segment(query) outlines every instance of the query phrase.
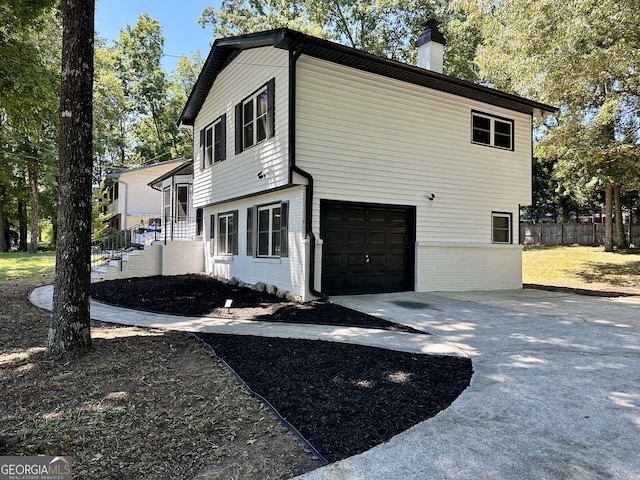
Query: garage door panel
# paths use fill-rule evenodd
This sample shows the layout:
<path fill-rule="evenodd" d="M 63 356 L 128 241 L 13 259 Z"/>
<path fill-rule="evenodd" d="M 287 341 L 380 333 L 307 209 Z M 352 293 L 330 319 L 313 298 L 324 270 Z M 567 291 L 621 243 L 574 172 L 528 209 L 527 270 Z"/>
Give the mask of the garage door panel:
<path fill-rule="evenodd" d="M 322 201 L 321 206 L 321 237 L 323 241 L 323 263 L 322 288 L 327 294 L 372 293 L 409 290 L 413 287 L 414 211 L 413 207 L 403 207 Z"/>
<path fill-rule="evenodd" d="M 342 288 L 346 291 L 356 291 L 364 289 L 366 284 L 366 276 L 363 274 L 353 274 L 355 275 L 350 275 L 343 277 L 342 282 Z"/>
<path fill-rule="evenodd" d="M 359 207 L 360 208 L 348 207 L 344 209 L 344 212 L 342 218 L 344 221 L 352 223 L 359 222 L 365 222 L 366 212 L 365 208 Z"/>
<path fill-rule="evenodd" d="M 365 255 L 360 253 L 357 253 L 353 254 L 348 254 L 346 255 L 347 259 L 346 265 L 349 267 L 362 266 L 365 264 Z"/>
<path fill-rule="evenodd" d="M 325 256 L 325 264 L 329 267 L 339 267 L 343 265 L 343 261 L 342 260 L 343 256 L 340 254 L 329 254 Z"/>
<path fill-rule="evenodd" d="M 323 214 L 327 220 L 332 221 L 338 221 L 338 222 L 342 221 L 343 208 L 339 207 L 328 206 L 324 209 L 323 210 Z"/>
<path fill-rule="evenodd" d="M 342 243 L 343 233 L 345 233 L 339 230 L 330 230 L 325 233 L 324 236 L 325 241 L 329 242 L 330 243 Z"/>
<path fill-rule="evenodd" d="M 373 245 L 377 244 L 384 245 L 388 243 L 387 236 L 388 238 L 387 232 L 383 230 L 384 231 L 371 231 L 369 237 L 369 241 L 368 243 Z"/>
<path fill-rule="evenodd" d="M 388 222 L 387 213 L 387 209 L 378 209 L 372 208 L 374 209 L 369 209 L 368 220 L 372 223 L 379 223 L 377 224 L 383 223 L 383 224 Z"/>
<path fill-rule="evenodd" d="M 366 232 L 363 230 L 359 230 L 355 231 L 351 230 L 346 232 L 346 243 L 349 245 L 353 245 L 358 246 L 362 245 L 366 243 Z"/>

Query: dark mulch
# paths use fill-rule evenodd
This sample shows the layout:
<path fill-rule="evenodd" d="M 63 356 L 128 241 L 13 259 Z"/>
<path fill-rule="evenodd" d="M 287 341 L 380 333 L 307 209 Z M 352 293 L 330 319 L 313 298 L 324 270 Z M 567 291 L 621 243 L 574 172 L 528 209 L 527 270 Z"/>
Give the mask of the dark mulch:
<path fill-rule="evenodd" d="M 424 334 L 425 332 L 391 322 L 384 319 L 352 310 L 330 302 L 311 302 L 303 304 L 288 301 L 275 295 L 221 282 L 211 277 L 200 275 L 182 275 L 180 276 L 157 276 L 108 281 L 93 283 L 91 289 L 92 298 L 105 303 L 152 312 L 191 316 L 217 315 L 227 318 L 227 310 L 223 308 L 227 299 L 233 300 L 231 313 L 240 317 L 263 321 L 351 326 L 401 331 Z"/>
<path fill-rule="evenodd" d="M 363 452 L 416 424 L 433 416 L 451 404 L 469 384 L 473 372 L 470 359 L 445 356 L 421 355 L 370 347 L 319 341 L 212 334 L 198 334 L 252 389 L 263 397 L 327 459 L 332 462 Z M 262 320 L 361 326 L 400 329 L 396 324 L 329 303 L 303 305 L 286 302 L 274 296 L 221 283 L 207 277 L 190 275 L 174 277 L 154 277 L 95 283 L 92 287 L 92 295 L 95 299 L 118 305 L 159 312 L 190 315 L 206 315 L 218 308 L 232 295 L 236 306 Z M 272 303 L 282 303 L 282 307 L 274 311 Z"/>
<path fill-rule="evenodd" d="M 360 453 L 388 440 L 410 427 L 435 415 L 450 405 L 468 387 L 472 373 L 471 360 L 464 358 L 413 354 L 377 348 L 320 341 L 301 340 L 209 334 L 199 334 L 213 348 L 217 355 L 225 360 L 252 390 L 268 400 L 284 418 L 298 430 L 328 461 L 333 462 Z"/>

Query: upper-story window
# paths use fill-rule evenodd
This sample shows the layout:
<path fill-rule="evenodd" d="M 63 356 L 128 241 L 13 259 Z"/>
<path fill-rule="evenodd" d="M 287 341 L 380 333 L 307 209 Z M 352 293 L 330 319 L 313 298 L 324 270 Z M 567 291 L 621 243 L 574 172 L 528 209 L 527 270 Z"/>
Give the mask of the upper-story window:
<path fill-rule="evenodd" d="M 235 109 L 235 113 L 236 117 L 235 121 L 236 129 L 235 135 L 236 141 L 236 154 L 261 142 L 273 136 L 275 132 L 274 117 L 274 102 L 275 80 L 271 79 L 268 83 L 238 104 Z"/>
<path fill-rule="evenodd" d="M 513 136 L 514 124 L 513 120 L 506 119 L 478 112 L 472 112 L 472 143 L 485 145 L 508 150 L 513 150 Z"/>
<path fill-rule="evenodd" d="M 226 114 L 223 114 L 212 123 L 200 131 L 200 165 L 202 169 L 215 163 L 225 160 L 226 156 Z"/>

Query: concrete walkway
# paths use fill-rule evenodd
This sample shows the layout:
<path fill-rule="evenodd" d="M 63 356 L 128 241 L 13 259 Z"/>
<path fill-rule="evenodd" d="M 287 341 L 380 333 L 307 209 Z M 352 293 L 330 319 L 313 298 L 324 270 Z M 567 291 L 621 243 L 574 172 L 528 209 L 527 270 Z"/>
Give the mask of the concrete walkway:
<path fill-rule="evenodd" d="M 219 319 L 163 316 L 92 304 L 92 318 L 104 321 L 181 330 L 321 339 L 379 346 L 415 352 L 466 355 L 473 358 L 474 375 L 470 386 L 448 409 L 368 451 L 297 477 L 302 480 L 551 479 L 640 479 L 640 298 L 609 299 L 533 290 L 505 292 L 407 293 L 331 298 L 337 303 L 433 333 L 432 337 L 374 330 Z M 32 303 L 50 309 L 52 287 L 42 287 L 31 293 Z"/>

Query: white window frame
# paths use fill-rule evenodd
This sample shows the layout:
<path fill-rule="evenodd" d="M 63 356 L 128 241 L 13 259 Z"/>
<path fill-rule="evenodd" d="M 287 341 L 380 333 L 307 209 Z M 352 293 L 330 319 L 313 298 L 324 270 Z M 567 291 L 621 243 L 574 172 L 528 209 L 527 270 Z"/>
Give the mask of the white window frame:
<path fill-rule="evenodd" d="M 165 222 L 169 220 L 171 217 L 171 196 L 172 192 L 170 187 L 167 187 L 163 189 L 163 213 L 165 218 Z"/>
<path fill-rule="evenodd" d="M 234 229 L 233 224 L 234 216 L 234 212 L 227 212 L 218 214 L 217 225 L 218 239 L 217 237 L 218 255 L 233 255 L 233 233 Z"/>
<path fill-rule="evenodd" d="M 281 203 L 277 203 L 258 207 L 257 212 L 257 257 L 280 257 L 282 252 L 281 226 L 280 222 L 274 227 L 276 217 L 281 219 L 282 210 Z M 266 230 L 261 230 L 261 214 L 268 211 L 268 224 Z"/>
<path fill-rule="evenodd" d="M 513 214 L 509 212 L 492 212 L 491 221 L 491 237 L 492 243 L 497 244 L 513 244 L 513 226 Z M 496 226 L 496 219 L 507 219 L 507 227 L 505 228 L 501 226 Z M 499 232 L 504 233 L 506 232 L 507 236 L 507 241 L 503 240 L 495 234 Z"/>
<path fill-rule="evenodd" d="M 242 102 L 242 146 L 243 150 L 258 144 L 266 140 L 268 135 L 267 128 L 268 102 L 268 90 L 266 86 L 255 94 Z M 248 114 L 250 110 L 251 118 Z M 262 127 L 260 130 L 260 124 Z"/>
<path fill-rule="evenodd" d="M 213 139 L 214 131 L 213 126 L 214 128 L 215 123 L 205 127 L 205 133 L 204 138 L 205 136 L 204 155 L 205 155 L 204 164 L 206 166 L 210 166 L 214 163 L 213 154 L 213 146 L 214 142 Z"/>
<path fill-rule="evenodd" d="M 189 217 L 189 184 L 177 184 L 175 188 L 175 210 L 176 214 L 175 216 L 177 221 L 187 221 Z M 184 215 L 181 214 L 180 210 L 181 210 L 180 206 L 182 203 L 180 200 L 180 190 L 186 189 L 186 202 L 182 205 L 184 205 Z"/>
<path fill-rule="evenodd" d="M 202 151 L 204 156 L 203 167 L 207 167 L 226 159 L 226 152 L 224 151 L 226 143 L 224 138 L 226 129 L 224 123 L 226 116 L 224 115 L 218 118 L 211 124 L 204 128 L 204 147 Z"/>
<path fill-rule="evenodd" d="M 514 121 L 510 119 L 500 117 L 476 111 L 472 111 L 471 122 L 471 142 L 474 144 L 488 146 L 504 150 L 513 151 L 514 149 Z M 474 118 L 481 118 L 489 121 L 489 129 L 483 129 L 475 126 Z M 488 142 L 478 140 L 475 134 L 477 132 L 485 132 L 490 137 Z M 508 126 L 509 130 L 508 134 L 500 132 L 498 126 Z M 509 145 L 506 146 L 501 142 L 495 139 L 505 138 L 509 137 Z"/>
<path fill-rule="evenodd" d="M 215 255 L 215 246 L 216 242 L 215 237 L 215 225 L 216 221 L 215 214 L 211 214 L 209 218 L 209 232 L 210 250 L 210 254 L 211 256 Z"/>

